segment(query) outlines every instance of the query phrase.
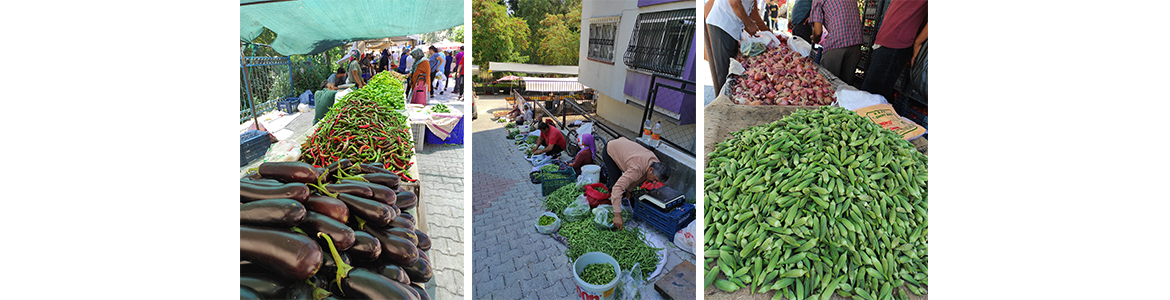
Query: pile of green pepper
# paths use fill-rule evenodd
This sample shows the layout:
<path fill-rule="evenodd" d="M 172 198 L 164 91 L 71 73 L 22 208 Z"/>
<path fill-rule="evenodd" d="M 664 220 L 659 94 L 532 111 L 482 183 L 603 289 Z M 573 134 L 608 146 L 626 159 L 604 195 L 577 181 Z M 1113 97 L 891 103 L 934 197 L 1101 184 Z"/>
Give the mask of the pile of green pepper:
<path fill-rule="evenodd" d="M 405 92 L 402 80 L 396 76 L 395 72 L 382 72 L 370 79 L 367 85 L 346 95 L 336 103 L 342 103 L 356 99 L 368 99 L 374 101 L 378 105 L 387 109 L 394 110 L 401 110 L 405 108 Z"/>
<path fill-rule="evenodd" d="M 827 299 L 835 293 L 845 297 L 858 296 L 862 299 L 905 299 L 907 291 L 920 295 L 927 291 L 927 158 L 899 135 L 872 122 L 847 109 L 836 107 L 822 107 L 816 110 L 800 110 L 773 123 L 744 129 L 721 143 L 708 156 L 705 172 L 705 255 L 708 268 L 705 283 L 729 292 L 748 287 L 759 292 L 776 291 L 775 297 L 791 299 Z"/>
<path fill-rule="evenodd" d="M 435 105 L 429 110 L 434 113 L 449 113 L 451 112 L 448 106 L 445 105 L 441 103 Z"/>
<path fill-rule="evenodd" d="M 574 184 L 567 184 L 567 185 L 560 187 L 544 199 L 544 205 L 552 212 L 558 215 L 558 218 L 565 219 L 563 210 L 566 208 L 584 192 L 578 189 Z"/>
<path fill-rule="evenodd" d="M 657 252 L 663 248 L 655 248 L 647 245 L 644 238 L 645 233 L 636 228 L 628 227 L 622 230 L 603 230 L 594 225 L 591 217 L 584 220 L 564 224 L 558 233 L 568 240 L 569 248 L 566 253 L 571 262 L 587 252 L 600 252 L 605 253 L 617 260 L 621 269 L 626 270 L 632 269 L 634 264 L 638 263 L 643 276 L 648 277 L 656 268 L 661 259 Z"/>
<path fill-rule="evenodd" d="M 556 219 L 552 217 L 546 216 L 541 216 L 539 219 L 538 224 L 541 226 L 547 226 L 553 223 Z"/>
<path fill-rule="evenodd" d="M 334 106 L 322 120 L 320 125 L 303 145 L 300 161 L 316 166 L 327 166 L 343 158 L 360 163 L 376 163 L 410 181 L 415 180 L 408 177 L 406 172 L 413 163 L 410 161 L 414 154 L 413 141 L 407 121 L 407 117 L 393 110 L 388 109 L 367 98 L 354 98 Z"/>
<path fill-rule="evenodd" d="M 595 263 L 587 265 L 581 274 L 579 275 L 581 279 L 587 283 L 595 285 L 605 285 L 613 281 L 616 277 L 613 266 L 607 263 Z"/>

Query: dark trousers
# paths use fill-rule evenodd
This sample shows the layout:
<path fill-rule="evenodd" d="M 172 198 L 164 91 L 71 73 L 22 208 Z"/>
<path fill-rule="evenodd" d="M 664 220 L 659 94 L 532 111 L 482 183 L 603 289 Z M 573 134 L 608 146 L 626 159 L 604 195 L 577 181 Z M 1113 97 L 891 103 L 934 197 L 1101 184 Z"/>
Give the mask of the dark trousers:
<path fill-rule="evenodd" d="M 606 147 L 602 153 L 602 156 L 605 170 L 604 171 L 606 187 L 611 190 L 621 176 L 622 172 L 610 155 L 608 153 L 608 147 Z"/>
<path fill-rule="evenodd" d="M 841 48 L 824 50 L 821 59 L 820 64 L 829 71 L 847 84 L 853 85 L 855 77 L 856 68 L 861 56 L 860 44 Z"/>
<path fill-rule="evenodd" d="M 793 35 L 802 39 L 811 44 L 812 44 L 811 39 L 812 32 L 811 25 L 805 24 L 794 24 L 792 31 Z"/>
<path fill-rule="evenodd" d="M 463 94 L 463 79 L 461 74 L 456 74 L 454 80 L 455 87 L 454 88 L 455 93 L 457 93 L 462 96 Z"/>
<path fill-rule="evenodd" d="M 881 95 L 888 100 L 892 99 L 893 91 L 895 83 L 912 56 L 912 48 L 896 49 L 885 47 L 881 47 L 873 50 L 871 62 L 866 72 L 865 80 L 860 89 L 873 94 Z"/>
<path fill-rule="evenodd" d="M 708 42 L 705 50 L 709 58 L 709 64 L 714 81 L 715 93 L 720 94 L 728 76 L 729 60 L 735 56 L 739 48 L 739 44 L 738 40 L 728 34 L 719 27 L 707 24 L 705 32 L 707 36 Z"/>

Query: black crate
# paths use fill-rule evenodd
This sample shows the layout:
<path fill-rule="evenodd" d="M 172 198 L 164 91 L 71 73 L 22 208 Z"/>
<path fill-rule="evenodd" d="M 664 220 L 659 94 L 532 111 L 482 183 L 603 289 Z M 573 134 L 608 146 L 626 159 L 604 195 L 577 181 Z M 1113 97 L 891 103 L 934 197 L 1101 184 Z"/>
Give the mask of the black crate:
<path fill-rule="evenodd" d="M 269 132 L 252 130 L 241 134 L 240 137 L 240 151 L 241 157 L 240 166 L 242 167 L 248 164 L 254 160 L 265 155 L 271 143 L 268 133 Z"/>

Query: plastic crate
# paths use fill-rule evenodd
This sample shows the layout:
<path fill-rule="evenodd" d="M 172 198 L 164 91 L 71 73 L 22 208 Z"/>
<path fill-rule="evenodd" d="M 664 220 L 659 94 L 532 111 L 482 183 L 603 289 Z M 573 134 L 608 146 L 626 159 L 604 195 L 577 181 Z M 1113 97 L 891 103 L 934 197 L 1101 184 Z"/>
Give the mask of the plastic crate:
<path fill-rule="evenodd" d="M 553 193 L 558 189 L 567 184 L 575 184 L 577 175 L 573 169 L 569 168 L 570 169 L 552 172 L 548 172 L 548 174 L 560 174 L 565 176 L 565 178 L 555 179 L 541 179 L 542 196 L 547 196 Z"/>
<path fill-rule="evenodd" d="M 446 140 L 439 139 L 430 129 L 429 127 L 426 127 L 425 133 L 426 133 L 425 139 L 425 143 L 432 144 L 464 144 L 463 131 L 464 133 L 464 120 L 461 118 L 459 122 L 452 129 L 449 136 Z"/>
<path fill-rule="evenodd" d="M 299 98 L 287 98 L 282 100 L 277 103 L 277 110 L 284 112 L 288 114 L 293 114 L 297 112 L 297 107 L 299 103 Z"/>
<path fill-rule="evenodd" d="M 651 204 L 636 200 L 631 200 L 633 203 L 633 215 L 638 219 L 643 221 L 662 232 L 673 242 L 673 238 L 676 232 L 684 227 L 695 219 L 695 205 L 683 202 L 680 206 L 664 211 Z"/>
<path fill-rule="evenodd" d="M 241 157 L 240 166 L 242 167 L 259 158 L 265 155 L 271 143 L 271 141 L 268 136 L 268 132 L 252 130 L 241 134 L 240 137 L 240 151 Z"/>

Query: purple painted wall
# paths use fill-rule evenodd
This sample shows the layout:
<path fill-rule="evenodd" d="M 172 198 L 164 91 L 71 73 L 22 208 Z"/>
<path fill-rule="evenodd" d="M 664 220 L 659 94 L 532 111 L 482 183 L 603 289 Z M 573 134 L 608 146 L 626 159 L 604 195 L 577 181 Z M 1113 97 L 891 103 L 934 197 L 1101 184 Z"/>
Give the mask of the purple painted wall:
<path fill-rule="evenodd" d="M 659 88 L 655 105 L 665 110 L 680 114 L 680 120 L 679 125 L 695 124 L 695 95 L 691 94 L 686 94 L 665 88 Z M 624 89 L 624 94 L 631 97 L 644 101 L 650 89 L 651 76 L 636 72 L 631 71 L 627 71 Z M 681 82 L 662 77 L 658 77 L 656 82 L 676 87 L 681 86 Z M 695 91 L 696 87 L 692 84 L 688 84 L 685 89 L 689 91 Z M 693 74 L 693 68 L 687 71 Z M 692 79 L 695 75 L 691 74 Z"/>
<path fill-rule="evenodd" d="M 638 7 L 642 7 L 661 4 L 667 3 L 678 2 L 688 1 L 689 2 L 693 2 L 693 0 L 638 0 Z"/>

